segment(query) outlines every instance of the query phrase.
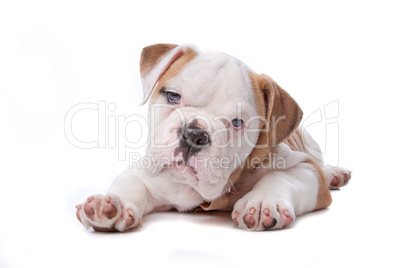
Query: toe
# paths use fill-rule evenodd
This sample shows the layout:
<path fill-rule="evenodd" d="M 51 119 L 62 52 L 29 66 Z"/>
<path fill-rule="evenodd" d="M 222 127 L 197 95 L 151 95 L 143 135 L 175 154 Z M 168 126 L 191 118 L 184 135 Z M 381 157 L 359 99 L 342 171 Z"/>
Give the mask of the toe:
<path fill-rule="evenodd" d="M 254 228 L 256 222 L 255 217 L 256 210 L 253 206 L 249 211 L 243 218 L 243 220 L 246 226 L 250 229 Z"/>
<path fill-rule="evenodd" d="M 127 212 L 128 215 L 126 220 L 125 223 L 127 227 L 129 227 L 133 226 L 135 222 L 134 215 L 133 211 L 130 209 L 128 209 Z"/>
<path fill-rule="evenodd" d="M 264 230 L 268 230 L 275 226 L 277 222 L 278 221 L 274 218 L 270 216 L 270 211 L 266 208 L 265 207 L 261 216 L 261 223 Z"/>
<path fill-rule="evenodd" d="M 105 198 L 105 203 L 104 207 L 102 211 L 103 215 L 109 219 L 112 219 L 117 215 L 118 211 L 115 205 L 111 203 L 110 204 L 111 198 L 109 196 Z"/>
<path fill-rule="evenodd" d="M 139 215 L 138 210 L 135 206 L 131 204 L 130 206 L 122 210 L 121 216 L 120 217 L 116 222 L 114 226 L 115 229 L 119 231 L 126 231 L 133 228 L 137 226 L 141 226 L 141 218 Z"/>
<path fill-rule="evenodd" d="M 264 230 L 268 230 L 272 228 L 277 224 L 277 220 L 271 217 L 271 220 L 269 221 L 264 221 L 262 224 Z"/>
<path fill-rule="evenodd" d="M 334 175 L 332 180 L 331 181 L 330 185 L 334 187 L 338 187 L 340 183 L 340 181 L 338 177 L 336 176 L 338 175 Z"/>
<path fill-rule="evenodd" d="M 351 178 L 351 172 L 349 171 L 342 171 L 341 173 L 343 176 L 343 181 L 345 185 L 348 183 Z"/>
<path fill-rule="evenodd" d="M 292 216 L 291 216 L 289 211 L 285 209 L 281 213 L 281 217 L 284 223 L 284 226 L 286 226 L 292 223 L 293 221 L 293 220 Z"/>
<path fill-rule="evenodd" d="M 94 197 L 89 197 L 87 200 L 87 201 L 84 206 L 84 211 L 86 215 L 89 219 L 94 220 L 95 213 L 94 209 L 92 205 L 92 201 L 94 200 Z"/>

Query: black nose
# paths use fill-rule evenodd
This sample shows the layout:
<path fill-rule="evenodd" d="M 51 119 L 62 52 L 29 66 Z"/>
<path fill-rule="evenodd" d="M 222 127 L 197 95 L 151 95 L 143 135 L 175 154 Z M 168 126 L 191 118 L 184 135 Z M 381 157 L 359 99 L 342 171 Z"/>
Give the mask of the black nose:
<path fill-rule="evenodd" d="M 186 163 L 188 158 L 192 155 L 194 155 L 199 152 L 203 149 L 208 148 L 210 144 L 210 138 L 206 130 L 194 124 L 190 124 L 186 125 L 183 125 L 180 129 L 178 134 L 180 138 L 180 142 L 179 145 L 183 154 L 183 157 Z"/>

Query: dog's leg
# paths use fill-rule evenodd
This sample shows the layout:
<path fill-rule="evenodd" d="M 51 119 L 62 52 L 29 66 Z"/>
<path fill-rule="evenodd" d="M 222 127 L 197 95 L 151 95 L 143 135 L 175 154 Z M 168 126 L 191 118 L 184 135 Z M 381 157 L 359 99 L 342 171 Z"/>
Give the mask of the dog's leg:
<path fill-rule="evenodd" d="M 152 210 L 148 201 L 148 196 L 146 187 L 139 176 L 147 176 L 138 172 L 132 171 L 128 169 L 121 174 L 114 182 L 106 195 L 99 194 L 88 197 L 84 203 L 77 205 L 77 217 L 86 228 L 92 227 L 96 231 L 125 231 L 141 225 L 142 216 Z"/>
<path fill-rule="evenodd" d="M 327 185 L 330 190 L 338 189 L 343 186 L 347 184 L 351 178 L 352 172 L 344 168 L 340 167 L 335 167 L 324 165 L 324 160 L 323 162 L 321 150 L 317 143 L 304 128 L 299 128 L 299 134 L 300 132 L 303 139 L 305 152 L 309 154 L 318 164 L 318 165 L 322 167 L 322 171 L 324 172 L 325 178 Z"/>
<path fill-rule="evenodd" d="M 321 150 L 317 143 L 309 134 L 305 129 L 300 128 L 299 130 L 301 134 L 304 143 L 304 147 L 307 153 L 320 165 L 325 176 L 327 186 L 330 190 L 337 189 L 344 186 L 348 183 L 351 178 L 351 172 L 345 168 L 339 167 L 335 167 L 324 165 Z"/>
<path fill-rule="evenodd" d="M 350 181 L 352 172 L 346 169 L 341 167 L 323 166 L 322 169 L 325 175 L 327 185 L 330 190 L 334 190 L 344 186 Z"/>
<path fill-rule="evenodd" d="M 307 157 L 294 166 L 284 171 L 274 170 L 262 175 L 261 179 L 257 182 L 252 191 L 247 194 L 236 203 L 233 210 L 232 215 L 234 222 L 242 228 L 249 230 L 257 230 L 280 229 L 292 223 L 298 215 L 315 210 L 324 208 L 329 206 L 332 200 L 326 184 L 324 176 L 318 164 Z"/>

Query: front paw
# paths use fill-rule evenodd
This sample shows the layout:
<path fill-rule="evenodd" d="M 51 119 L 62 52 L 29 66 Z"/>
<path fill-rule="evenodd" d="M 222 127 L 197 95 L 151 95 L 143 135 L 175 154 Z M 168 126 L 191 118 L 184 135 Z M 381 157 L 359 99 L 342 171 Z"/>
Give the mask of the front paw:
<path fill-rule="evenodd" d="M 77 210 L 76 215 L 78 219 L 87 229 L 91 227 L 96 231 L 108 232 L 113 231 L 125 231 L 133 228 L 141 224 L 141 218 L 137 208 L 135 205 L 129 202 L 123 203 L 118 196 L 111 194 L 104 196 L 99 194 L 99 195 L 90 196 L 84 203 L 76 206 Z"/>
<path fill-rule="evenodd" d="M 265 198 L 264 196 L 258 197 L 248 197 L 246 196 L 241 199 L 235 204 L 232 214 L 233 221 L 241 228 L 254 231 L 262 231 L 272 229 L 280 229 L 292 223 L 296 217 L 293 206 L 288 202 L 279 199 Z"/>

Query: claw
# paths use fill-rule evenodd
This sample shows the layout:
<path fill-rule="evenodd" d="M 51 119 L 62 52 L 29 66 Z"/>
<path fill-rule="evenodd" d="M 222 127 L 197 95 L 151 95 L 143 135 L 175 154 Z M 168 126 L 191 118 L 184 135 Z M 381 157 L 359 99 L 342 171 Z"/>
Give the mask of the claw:
<path fill-rule="evenodd" d="M 270 216 L 270 212 L 266 207 L 263 212 L 266 216 Z"/>
<path fill-rule="evenodd" d="M 256 210 L 253 206 L 249 211 L 250 216 L 251 215 L 254 215 L 256 211 Z"/>

